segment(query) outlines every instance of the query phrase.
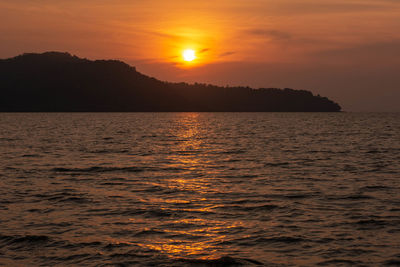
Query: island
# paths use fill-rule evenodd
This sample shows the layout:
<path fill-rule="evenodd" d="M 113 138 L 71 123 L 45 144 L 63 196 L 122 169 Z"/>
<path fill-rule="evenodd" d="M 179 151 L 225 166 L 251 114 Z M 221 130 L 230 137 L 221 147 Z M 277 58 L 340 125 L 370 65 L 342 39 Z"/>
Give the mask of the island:
<path fill-rule="evenodd" d="M 249 87 L 224 87 L 207 84 L 172 83 L 158 80 L 140 73 L 133 67 L 123 62 L 115 60 L 90 60 L 77 57 L 68 53 L 52 52 L 44 53 L 28 53 L 8 59 L 0 59 L 0 112 L 7 112 L 340 112 L 342 107 L 325 97 L 314 95 L 310 91 L 289 89 L 267 88 L 254 89 Z"/>

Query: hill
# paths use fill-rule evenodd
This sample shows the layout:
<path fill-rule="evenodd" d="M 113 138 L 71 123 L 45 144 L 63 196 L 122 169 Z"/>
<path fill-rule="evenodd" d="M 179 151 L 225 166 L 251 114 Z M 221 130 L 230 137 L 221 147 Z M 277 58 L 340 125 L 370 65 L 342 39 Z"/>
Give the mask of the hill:
<path fill-rule="evenodd" d="M 302 90 L 267 88 L 254 89 L 247 87 L 224 87 L 202 84 L 172 83 L 160 81 L 137 72 L 135 68 L 123 62 L 114 60 L 99 60 L 93 61 L 76 57 L 66 53 L 48 52 L 41 54 L 25 54 L 12 58 L 0 60 L 0 111 L 6 112 L 23 111 L 44 111 L 48 112 L 65 111 L 119 111 L 230 111 L 242 111 L 251 112 L 256 111 L 295 112 L 333 112 L 340 111 L 341 107 L 336 103 L 324 97 L 314 96 L 311 92 Z"/>

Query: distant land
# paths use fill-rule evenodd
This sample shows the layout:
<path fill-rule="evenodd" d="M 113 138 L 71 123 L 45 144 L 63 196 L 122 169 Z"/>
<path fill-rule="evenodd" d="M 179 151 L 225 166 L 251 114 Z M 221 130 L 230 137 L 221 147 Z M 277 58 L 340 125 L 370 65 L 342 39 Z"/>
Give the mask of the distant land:
<path fill-rule="evenodd" d="M 325 97 L 313 95 L 310 91 L 302 90 L 267 88 L 254 89 L 247 87 L 225 87 L 203 84 L 172 83 L 161 81 L 137 72 L 135 68 L 123 62 L 114 60 L 91 60 L 79 58 L 68 53 L 51 52 L 40 54 L 30 53 L 7 59 L 0 59 L 0 111 L 5 112 L 162 112 L 288 112 L 337 112 L 342 109 L 338 104 Z"/>

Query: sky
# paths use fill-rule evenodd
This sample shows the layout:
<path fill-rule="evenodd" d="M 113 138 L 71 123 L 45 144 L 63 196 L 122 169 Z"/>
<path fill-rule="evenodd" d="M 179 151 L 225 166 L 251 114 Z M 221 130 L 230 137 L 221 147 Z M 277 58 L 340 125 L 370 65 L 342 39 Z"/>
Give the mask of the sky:
<path fill-rule="evenodd" d="M 29 52 L 60 51 L 91 59 L 118 59 L 136 67 L 139 72 L 165 81 L 209 83 L 219 85 L 305 89 L 327 97 L 339 103 L 345 111 L 400 111 L 400 0 L 167 0 L 0 0 L 0 58 L 6 58 Z M 197 58 L 190 63 L 182 61 L 182 52 L 186 49 L 194 49 Z"/>

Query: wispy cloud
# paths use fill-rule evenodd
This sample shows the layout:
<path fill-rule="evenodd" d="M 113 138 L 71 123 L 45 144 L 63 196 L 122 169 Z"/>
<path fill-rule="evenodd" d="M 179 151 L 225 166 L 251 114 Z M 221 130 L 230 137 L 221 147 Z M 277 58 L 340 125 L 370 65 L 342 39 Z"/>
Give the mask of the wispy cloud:
<path fill-rule="evenodd" d="M 221 57 L 226 57 L 234 54 L 237 53 L 233 51 L 230 51 L 222 53 L 218 56 Z"/>
<path fill-rule="evenodd" d="M 276 30 L 259 28 L 255 28 L 251 29 L 248 29 L 243 32 L 246 34 L 247 34 L 264 38 L 267 38 L 275 40 L 287 40 L 292 39 L 292 34 L 288 32 Z"/>
<path fill-rule="evenodd" d="M 196 53 L 201 54 L 207 52 L 211 49 L 209 48 L 206 48 L 202 49 Z"/>

